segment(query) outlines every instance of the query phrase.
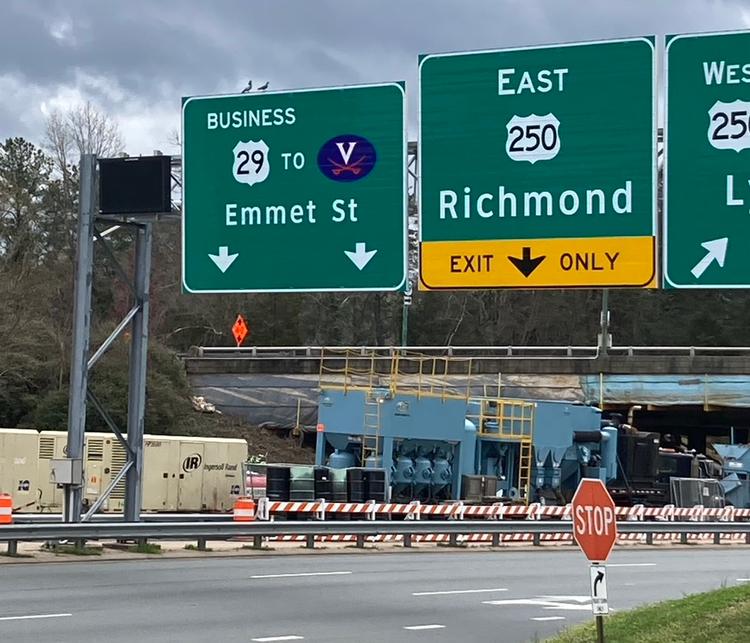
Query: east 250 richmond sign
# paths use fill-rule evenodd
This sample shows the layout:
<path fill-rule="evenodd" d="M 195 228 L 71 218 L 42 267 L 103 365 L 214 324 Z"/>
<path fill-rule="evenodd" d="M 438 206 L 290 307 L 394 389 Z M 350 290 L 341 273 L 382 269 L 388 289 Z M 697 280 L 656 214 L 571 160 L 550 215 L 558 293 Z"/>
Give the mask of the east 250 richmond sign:
<path fill-rule="evenodd" d="M 624 40 L 471 53 L 428 55 L 420 61 L 420 267 L 422 288 L 564 287 L 655 286 L 655 68 L 653 39 L 636 38 Z"/>

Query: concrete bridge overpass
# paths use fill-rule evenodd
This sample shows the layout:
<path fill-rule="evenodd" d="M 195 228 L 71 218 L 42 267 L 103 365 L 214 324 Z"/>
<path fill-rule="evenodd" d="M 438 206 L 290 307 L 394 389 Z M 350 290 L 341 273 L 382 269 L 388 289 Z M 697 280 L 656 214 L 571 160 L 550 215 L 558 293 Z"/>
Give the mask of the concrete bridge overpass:
<path fill-rule="evenodd" d="M 593 346 L 505 347 L 305 347 L 196 348 L 183 357 L 194 394 L 202 395 L 227 414 L 238 415 L 255 424 L 267 423 L 284 427 L 300 424 L 314 427 L 317 417 L 317 395 L 322 369 L 328 373 L 346 369 L 361 373 L 373 368 L 386 373 L 395 356 L 410 356 L 398 367 L 417 378 L 414 356 L 424 357 L 427 368 L 436 370 L 421 375 L 437 377 L 458 387 L 466 386 L 471 395 L 561 400 L 597 405 L 606 410 L 633 414 L 639 428 L 678 432 L 688 435 L 695 448 L 704 448 L 706 435 L 750 442 L 750 347 L 636 347 L 614 346 L 603 349 Z"/>

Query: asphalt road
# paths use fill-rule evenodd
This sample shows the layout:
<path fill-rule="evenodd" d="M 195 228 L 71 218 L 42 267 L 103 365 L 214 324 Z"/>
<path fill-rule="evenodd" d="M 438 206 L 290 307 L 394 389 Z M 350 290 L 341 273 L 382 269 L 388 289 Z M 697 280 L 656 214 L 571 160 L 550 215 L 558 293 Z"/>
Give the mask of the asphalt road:
<path fill-rule="evenodd" d="M 590 618 L 588 565 L 580 552 L 570 551 L 440 552 L 325 554 L 139 561 L 13 564 L 0 566 L 0 640 L 4 643 L 170 642 L 211 643 L 292 641 L 401 642 L 510 642 L 542 639 L 573 623 Z M 750 580 L 750 550 L 736 549 L 631 550 L 614 553 L 607 570 L 610 607 L 620 610 L 644 603 Z"/>

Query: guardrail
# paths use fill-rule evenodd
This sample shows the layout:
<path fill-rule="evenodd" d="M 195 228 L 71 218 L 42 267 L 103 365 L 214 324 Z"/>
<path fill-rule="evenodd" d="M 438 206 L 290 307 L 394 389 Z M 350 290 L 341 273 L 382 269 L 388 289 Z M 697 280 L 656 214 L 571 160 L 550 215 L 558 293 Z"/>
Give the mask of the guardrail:
<path fill-rule="evenodd" d="M 343 357 L 346 351 L 351 359 L 358 356 L 363 358 L 389 360 L 398 355 L 422 355 L 430 357 L 448 357 L 480 359 L 505 359 L 514 358 L 542 359 L 551 357 L 562 358 L 595 359 L 599 353 L 599 348 L 595 346 L 507 346 L 413 346 L 399 347 L 365 346 L 318 347 L 310 346 L 280 346 L 276 347 L 260 346 L 232 347 L 195 347 L 187 357 L 207 358 L 252 359 L 276 359 L 307 358 L 311 359 Z"/>
<path fill-rule="evenodd" d="M 378 537 L 382 540 L 398 536 L 402 537 L 404 546 L 410 547 L 414 536 L 442 536 L 448 538 L 449 544 L 459 544 L 459 536 L 482 536 L 474 541 L 488 540 L 494 545 L 499 545 L 502 537 L 526 536 L 534 545 L 541 545 L 544 536 L 557 541 L 572 539 L 572 521 L 442 521 L 323 521 L 229 522 L 137 522 L 15 524 L 0 528 L 0 542 L 7 542 L 9 554 L 16 554 L 18 542 L 68 540 L 79 541 L 108 539 L 141 541 L 152 540 L 197 540 L 199 549 L 205 549 L 207 541 L 237 538 L 253 538 L 254 546 L 260 549 L 264 538 L 283 540 L 302 538 L 309 548 L 315 547 L 315 538 L 345 537 L 356 540 L 357 547 L 364 547 L 366 537 Z M 690 535 L 713 535 L 713 543 L 720 544 L 724 535 L 744 537 L 744 542 L 750 545 L 750 522 L 618 522 L 618 531 L 625 538 L 631 535 L 645 536 L 645 544 L 653 544 L 654 536 L 678 534 L 682 543 L 687 543 Z"/>
<path fill-rule="evenodd" d="M 186 357 L 200 358 L 255 359 L 276 360 L 294 358 L 305 358 L 316 359 L 328 355 L 325 351 L 350 352 L 351 356 L 359 355 L 370 358 L 374 353 L 377 359 L 389 359 L 398 354 L 418 354 L 441 357 L 463 357 L 478 360 L 507 359 L 595 359 L 600 357 L 600 346 L 508 346 L 408 346 L 404 347 L 352 346 L 323 347 L 317 346 L 257 346 L 235 347 L 194 347 Z M 606 353 L 610 356 L 655 356 L 660 355 L 693 357 L 700 356 L 729 356 L 750 357 L 750 347 L 712 346 L 609 346 Z"/>

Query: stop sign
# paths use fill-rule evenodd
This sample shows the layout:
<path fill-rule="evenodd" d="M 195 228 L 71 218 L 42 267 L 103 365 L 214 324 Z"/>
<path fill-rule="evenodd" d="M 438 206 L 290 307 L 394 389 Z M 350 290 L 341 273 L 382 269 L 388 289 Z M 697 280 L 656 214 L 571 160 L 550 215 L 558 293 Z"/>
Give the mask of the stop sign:
<path fill-rule="evenodd" d="M 602 562 L 606 561 L 613 547 L 617 537 L 617 529 L 615 511 L 615 505 L 608 491 L 602 481 L 598 479 L 584 478 L 580 482 L 572 500 L 573 526 L 574 538 L 590 562 Z"/>

